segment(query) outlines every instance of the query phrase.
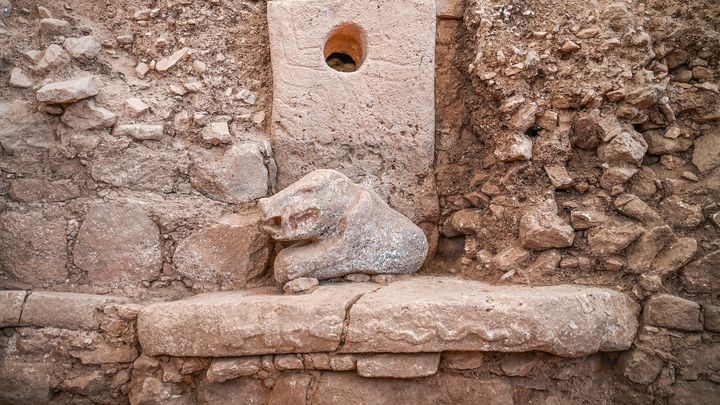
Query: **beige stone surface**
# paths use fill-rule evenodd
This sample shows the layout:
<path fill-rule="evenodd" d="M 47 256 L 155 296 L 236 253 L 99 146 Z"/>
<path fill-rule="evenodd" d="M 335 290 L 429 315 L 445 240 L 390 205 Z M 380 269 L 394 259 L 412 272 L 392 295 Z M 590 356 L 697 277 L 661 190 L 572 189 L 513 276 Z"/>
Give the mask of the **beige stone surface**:
<path fill-rule="evenodd" d="M 542 287 L 504 286 L 492 286 L 479 282 L 451 278 L 431 277 L 417 277 L 404 281 L 399 281 L 360 298 L 350 310 L 348 331 L 342 352 L 435 352 L 459 350 L 518 352 L 536 350 L 563 356 L 581 356 L 598 351 L 626 350 L 631 344 L 637 329 L 639 306 L 626 295 L 606 289 L 566 285 Z"/>
<path fill-rule="evenodd" d="M 340 342 L 345 314 L 345 308 L 360 295 L 378 287 L 372 284 L 353 283 L 319 287 L 308 294 L 293 296 L 245 291 L 202 294 L 186 300 L 150 305 L 140 311 L 137 322 L 138 338 L 146 355 L 198 356 L 240 356 L 271 353 L 291 353 L 330 352 L 336 350 Z"/>
<path fill-rule="evenodd" d="M 407 378 L 413 378 L 429 376 L 435 374 L 437 371 L 440 360 L 440 353 L 426 353 L 396 354 L 381 354 L 360 356 L 357 361 L 357 370 L 358 374 L 364 377 Z"/>
<path fill-rule="evenodd" d="M 44 326 L 68 329 L 80 329 L 93 330 L 98 329 L 102 320 L 104 307 L 109 304 L 130 302 L 127 298 L 107 295 L 102 295 L 41 291 L 32 292 L 26 300 L 20 321 L 20 325 Z"/>
<path fill-rule="evenodd" d="M 5 327 L 10 327 L 18 325 L 24 301 L 26 295 L 26 291 L 11 291 L 0 291 L 0 328 Z"/>
<path fill-rule="evenodd" d="M 355 181 L 370 180 L 377 191 L 395 208 L 415 222 L 432 221 L 437 216 L 438 206 L 432 169 L 434 154 L 434 69 L 436 11 L 434 0 L 381 0 L 370 6 L 366 3 L 340 0 L 289 0 L 268 2 L 268 19 L 273 77 L 272 140 L 278 167 L 278 187 L 283 188 L 314 169 L 331 168 L 342 172 Z M 336 27 L 346 23 L 354 24 L 356 28 L 349 31 L 352 39 L 330 49 L 352 55 L 360 62 L 359 68 L 352 72 L 336 71 L 325 63 L 325 42 Z"/>

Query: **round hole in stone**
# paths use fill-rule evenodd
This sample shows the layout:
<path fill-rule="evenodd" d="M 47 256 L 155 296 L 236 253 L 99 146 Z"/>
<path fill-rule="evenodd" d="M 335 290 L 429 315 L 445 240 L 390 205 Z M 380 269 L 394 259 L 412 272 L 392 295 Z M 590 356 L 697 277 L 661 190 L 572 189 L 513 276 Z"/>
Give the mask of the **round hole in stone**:
<path fill-rule="evenodd" d="M 364 31 L 358 25 L 351 23 L 345 23 L 335 28 L 330 34 L 325 44 L 323 51 L 324 58 L 328 66 L 336 71 L 345 72 L 353 72 L 359 69 L 364 61 L 366 52 L 366 43 Z"/>

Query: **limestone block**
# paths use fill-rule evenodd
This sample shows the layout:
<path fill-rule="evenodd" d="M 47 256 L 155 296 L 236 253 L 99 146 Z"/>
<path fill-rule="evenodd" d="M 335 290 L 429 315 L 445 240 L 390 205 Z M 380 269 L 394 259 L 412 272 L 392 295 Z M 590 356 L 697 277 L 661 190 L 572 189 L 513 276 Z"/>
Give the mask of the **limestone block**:
<path fill-rule="evenodd" d="M 262 228 L 275 239 L 281 241 L 308 241 L 309 243 L 291 246 L 279 252 L 274 263 L 275 279 L 283 284 L 303 276 L 320 280 L 340 277 L 355 273 L 373 274 L 409 274 L 417 271 L 425 259 L 428 248 L 427 240 L 421 229 L 405 217 L 392 209 L 373 191 L 353 183 L 349 178 L 334 170 L 316 170 L 302 178 L 297 182 L 271 197 L 260 200 L 258 204 L 263 213 L 266 223 Z"/>
<path fill-rule="evenodd" d="M 686 331 L 700 331 L 704 328 L 700 323 L 700 305 L 692 301 L 678 297 L 666 294 L 656 294 L 647 301 L 645 305 L 644 316 L 644 322 L 650 325 Z"/>
<path fill-rule="evenodd" d="M 378 287 L 372 284 L 351 283 L 319 287 L 308 294 L 295 296 L 272 295 L 242 291 L 203 294 L 184 300 L 148 305 L 139 312 L 137 323 L 139 340 L 146 355 L 199 356 L 241 356 L 274 353 L 332 352 L 338 348 L 345 318 L 345 308 L 359 296 Z"/>
<path fill-rule="evenodd" d="M 0 215 L 0 269 L 12 275 L 19 280 L 34 286 L 62 282 L 67 277 L 66 262 L 66 221 L 61 218 L 49 218 L 38 212 L 21 213 L 17 212 L 5 212 Z"/>
<path fill-rule="evenodd" d="M 4 291 L 0 291 L 0 328 L 17 326 L 19 321 L 26 294 L 26 291 L 11 291 L 8 290 Z"/>
<path fill-rule="evenodd" d="M 171 152 L 149 148 L 141 145 L 124 149 L 122 154 L 115 154 L 103 156 L 94 159 L 91 165 L 91 175 L 94 180 L 108 183 L 116 187 L 127 188 L 133 190 L 150 190 L 168 193 L 175 189 L 175 181 L 178 176 L 177 172 L 187 170 L 181 157 Z"/>
<path fill-rule="evenodd" d="M 98 204 L 91 208 L 79 230 L 73 256 L 75 264 L 88 273 L 87 278 L 94 283 L 107 284 L 122 282 L 137 284 L 144 280 L 149 280 L 159 273 L 162 263 L 159 229 L 143 210 L 137 207 L 103 204 Z"/>
<path fill-rule="evenodd" d="M 55 82 L 44 85 L 37 91 L 36 96 L 39 102 L 54 104 L 61 104 L 74 102 L 99 94 L 99 79 L 91 76 L 82 78 L 59 82 Z"/>
<path fill-rule="evenodd" d="M 288 0 L 267 3 L 273 77 L 272 140 L 278 167 L 278 185 L 282 189 L 314 169 L 327 168 L 339 170 L 355 181 L 369 179 L 377 191 L 393 207 L 415 222 L 436 221 L 438 204 L 432 170 L 434 157 L 434 92 L 436 8 L 434 0 L 381 0 L 373 3 L 338 0 Z"/>
<path fill-rule="evenodd" d="M 265 270 L 270 252 L 270 239 L 259 230 L 260 216 L 254 213 L 252 214 L 230 214 L 220 218 L 217 222 L 197 231 L 179 243 L 172 259 L 178 273 L 194 281 L 201 281 L 227 285 L 243 286 L 253 279 L 261 275 Z"/>
<path fill-rule="evenodd" d="M 449 278 L 416 277 L 408 280 L 399 281 L 363 296 L 350 308 L 347 335 L 342 352 L 437 352 L 455 350 L 518 352 L 536 350 L 563 356 L 582 356 L 598 351 L 626 350 L 631 344 L 637 329 L 639 306 L 624 294 L 605 289 L 564 285 L 547 287 L 493 286 L 474 281 Z"/>
<path fill-rule="evenodd" d="M 414 353 L 412 354 L 384 354 L 368 355 L 359 357 L 357 361 L 357 370 L 358 374 L 364 377 L 408 378 L 412 378 L 423 377 L 436 374 L 440 360 L 440 353 Z"/>
<path fill-rule="evenodd" d="M 45 326 L 77 330 L 75 329 L 95 330 L 99 328 L 103 315 L 103 308 L 109 304 L 130 302 L 127 298 L 114 296 L 73 293 L 66 293 L 43 291 L 32 292 L 26 300 L 20 321 L 20 325 Z"/>

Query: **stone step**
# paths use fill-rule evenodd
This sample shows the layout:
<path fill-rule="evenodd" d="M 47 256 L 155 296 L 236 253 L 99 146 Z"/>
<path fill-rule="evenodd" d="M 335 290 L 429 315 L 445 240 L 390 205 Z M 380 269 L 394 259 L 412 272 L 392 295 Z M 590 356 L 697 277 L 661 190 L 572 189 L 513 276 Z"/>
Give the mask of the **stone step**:
<path fill-rule="evenodd" d="M 539 350 L 562 356 L 582 356 L 599 351 L 620 351 L 630 347 L 638 326 L 639 306 L 625 294 L 602 288 L 563 285 L 546 287 L 496 286 L 474 281 L 440 277 L 415 277 L 385 286 L 367 283 L 347 283 L 323 285 L 305 295 L 280 295 L 276 293 L 243 291 L 204 294 L 180 301 L 155 304 L 143 308 L 138 315 L 138 337 L 145 355 L 197 356 L 219 357 L 290 353 L 344 352 L 353 353 L 397 353 L 459 351 L 487 351 L 520 352 Z"/>

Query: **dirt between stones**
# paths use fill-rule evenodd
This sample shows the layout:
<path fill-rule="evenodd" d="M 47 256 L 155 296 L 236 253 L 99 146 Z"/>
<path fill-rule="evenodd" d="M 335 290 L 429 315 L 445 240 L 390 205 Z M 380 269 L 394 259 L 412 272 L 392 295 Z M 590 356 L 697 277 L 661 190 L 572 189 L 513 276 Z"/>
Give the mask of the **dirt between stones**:
<path fill-rule="evenodd" d="M 720 237 L 720 89 L 720 4 L 713 0 L 624 2 L 604 0 L 594 2 L 525 0 L 437 1 L 434 180 L 440 206 L 438 253 L 420 274 L 451 274 L 496 284 L 550 285 L 572 283 L 602 286 L 626 293 L 645 308 L 633 347 L 622 354 L 600 354 L 573 361 L 552 357 L 506 360 L 504 355 L 488 353 L 483 366 L 461 371 L 447 369 L 423 380 L 374 380 L 337 372 L 289 373 L 210 384 L 202 377 L 211 359 L 133 357 L 137 344 L 132 308 L 95 310 L 107 318 L 94 330 L 76 330 L 52 326 L 4 324 L 0 338 L 0 402 L 65 403 L 218 402 L 241 393 L 265 403 L 274 383 L 278 392 L 299 386 L 308 403 L 324 403 L 340 396 L 352 404 L 374 396 L 386 402 L 431 398 L 460 403 L 469 397 L 505 399 L 505 403 L 628 403 L 711 404 L 720 397 Z M 0 0 L 0 289 L 44 290 L 114 295 L 145 303 L 178 299 L 204 291 L 273 285 L 270 265 L 281 245 L 272 245 L 247 221 L 258 217 L 254 200 L 275 193 L 276 164 L 269 133 L 273 87 L 265 2 L 248 0 L 91 1 Z M 246 249 L 245 267 L 229 276 L 231 250 Z M 206 254 L 224 275 L 205 275 L 195 264 Z M 212 250 L 214 238 L 234 237 L 224 253 Z M 116 266 L 129 251 L 139 256 L 131 267 Z M 3 320 L 21 318 L 14 309 L 3 313 Z M 78 79 L 71 87 L 42 86 Z M 112 224 L 131 224 L 115 234 Z M 144 382 L 146 397 L 134 387 Z M 127 240 L 128 250 L 113 243 Z"/>

